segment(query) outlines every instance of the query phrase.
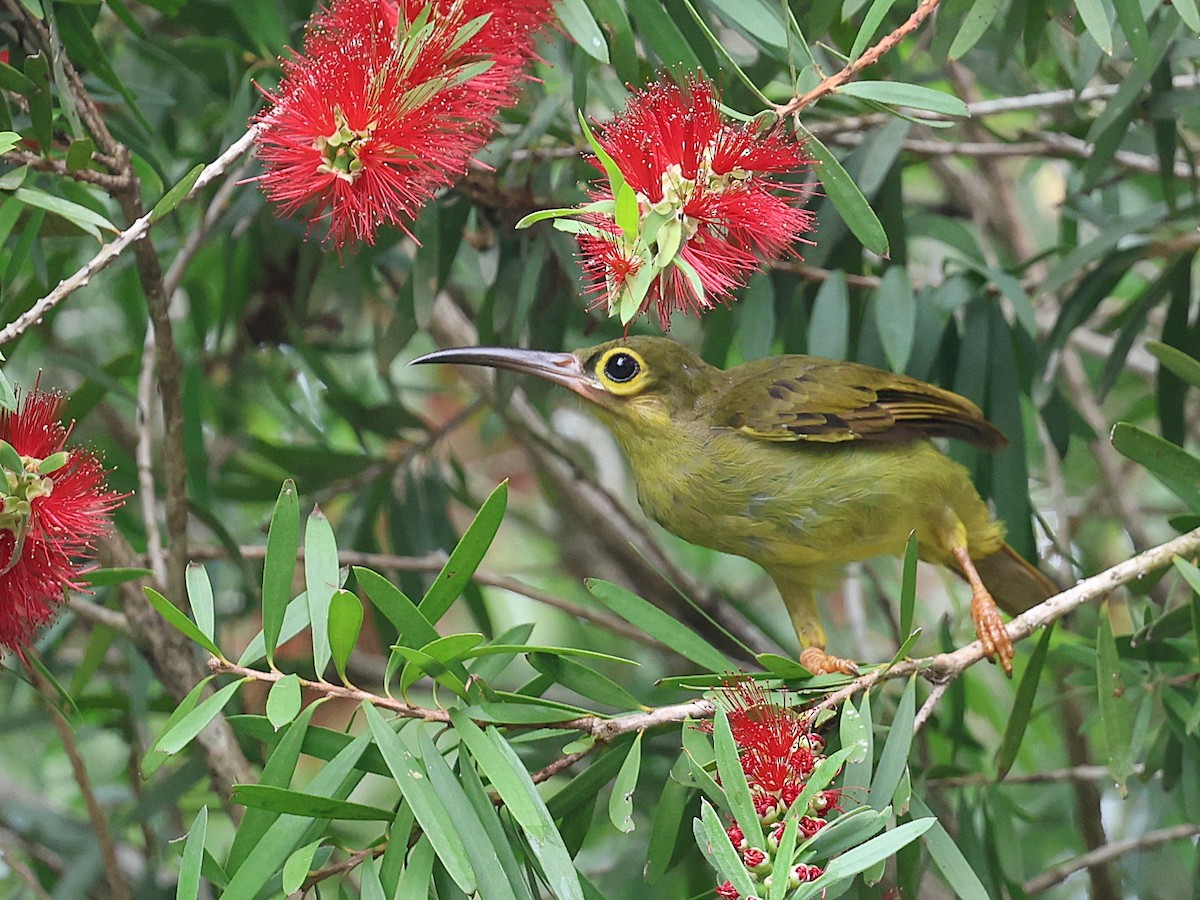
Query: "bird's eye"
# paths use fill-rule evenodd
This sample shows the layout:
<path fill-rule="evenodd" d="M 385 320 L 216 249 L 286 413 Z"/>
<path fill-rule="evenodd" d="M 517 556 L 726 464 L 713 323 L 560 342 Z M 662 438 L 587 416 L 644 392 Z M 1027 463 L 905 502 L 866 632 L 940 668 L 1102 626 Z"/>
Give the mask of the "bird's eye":
<path fill-rule="evenodd" d="M 623 383 L 630 381 L 638 374 L 640 367 L 636 359 L 628 353 L 615 353 L 606 360 L 604 368 L 605 375 L 614 382 Z"/>

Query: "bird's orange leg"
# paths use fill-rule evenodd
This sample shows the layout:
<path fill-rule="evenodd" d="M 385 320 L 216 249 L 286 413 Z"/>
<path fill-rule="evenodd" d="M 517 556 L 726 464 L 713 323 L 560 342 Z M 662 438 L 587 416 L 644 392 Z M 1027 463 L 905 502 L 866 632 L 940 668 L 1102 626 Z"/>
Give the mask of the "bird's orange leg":
<path fill-rule="evenodd" d="M 1007 675 L 1011 677 L 1013 670 L 1014 647 L 1005 627 L 994 599 L 980 577 L 965 546 L 951 547 L 951 554 L 958 563 L 972 590 L 971 613 L 978 637 L 988 658 L 999 662 Z"/>
<path fill-rule="evenodd" d="M 815 675 L 837 673 L 852 675 L 859 674 L 858 666 L 851 660 L 831 655 L 825 651 L 826 638 L 815 596 L 811 588 L 789 585 L 789 590 L 780 590 L 802 648 L 799 658 L 799 663 Z"/>

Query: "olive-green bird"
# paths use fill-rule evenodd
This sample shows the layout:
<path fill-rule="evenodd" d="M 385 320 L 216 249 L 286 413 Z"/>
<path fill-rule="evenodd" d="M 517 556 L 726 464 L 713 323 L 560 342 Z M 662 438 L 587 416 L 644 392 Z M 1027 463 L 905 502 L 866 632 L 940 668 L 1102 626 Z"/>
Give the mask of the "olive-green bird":
<path fill-rule="evenodd" d="M 938 450 L 930 438 L 958 438 L 992 451 L 1008 442 L 969 400 L 919 380 L 853 363 L 800 355 L 775 356 L 721 371 L 666 337 L 632 337 L 565 354 L 501 348 L 442 349 L 412 362 L 479 365 L 531 374 L 566 386 L 590 402 L 599 418 L 611 429 L 629 459 L 643 510 L 668 530 L 694 544 L 745 557 L 761 565 L 775 581 L 801 643 L 800 663 L 814 673 L 858 671 L 850 660 L 828 654 L 815 591 L 837 582 L 846 563 L 887 553 L 900 554 L 915 529 L 922 558 L 955 570 L 972 588 L 971 614 L 984 650 L 1010 674 L 1013 649 L 995 603 L 1015 615 L 1057 592 L 1053 584 L 1003 541 L 1003 525 L 992 517 L 963 467 Z"/>

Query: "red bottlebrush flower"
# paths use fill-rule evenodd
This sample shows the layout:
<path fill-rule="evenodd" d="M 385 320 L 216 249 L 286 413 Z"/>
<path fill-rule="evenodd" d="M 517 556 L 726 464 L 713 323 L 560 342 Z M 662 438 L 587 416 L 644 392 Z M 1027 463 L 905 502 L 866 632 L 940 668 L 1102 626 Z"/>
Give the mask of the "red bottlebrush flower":
<path fill-rule="evenodd" d="M 729 880 L 715 888 L 716 895 L 723 900 L 739 900 L 740 896 L 739 893 Z"/>
<path fill-rule="evenodd" d="M 742 849 L 746 844 L 745 836 L 741 828 L 736 823 L 728 827 L 726 832 L 733 846 L 737 849 Z"/>
<path fill-rule="evenodd" d="M 732 687 L 726 694 L 732 707 L 727 715 L 735 742 L 741 751 L 742 767 L 752 785 L 756 785 L 763 791 L 782 797 L 785 789 L 790 789 L 793 801 L 800 791 L 796 790 L 813 770 L 816 760 L 811 748 L 813 735 L 807 718 L 788 709 L 774 704 L 758 684 L 746 679 Z"/>
<path fill-rule="evenodd" d="M 809 195 L 809 185 L 776 181 L 770 176 L 794 174 L 813 162 L 801 145 L 778 125 L 761 130 L 755 123 L 732 123 L 721 114 L 717 89 L 709 82 L 693 76 L 681 84 L 659 82 L 633 95 L 622 113 L 600 127 L 597 139 L 637 197 L 638 219 L 636 236 L 617 223 L 615 213 L 588 212 L 581 218 L 592 228 L 577 235 L 592 288 L 614 309 L 626 288 L 645 290 L 637 314 L 655 307 L 664 331 L 675 311 L 700 313 L 732 299 L 733 291 L 745 283 L 763 258 L 775 258 L 787 252 L 815 225 L 812 212 L 798 207 Z M 652 264 L 657 273 L 648 287 L 633 282 L 641 267 Z M 615 200 L 611 183 L 592 193 L 594 201 Z"/>
<path fill-rule="evenodd" d="M 336 0 L 313 18 L 306 34 L 304 51 L 283 62 L 283 79 L 277 92 L 267 94 L 272 105 L 259 116 L 258 154 L 266 169 L 260 180 L 265 193 L 289 216 L 312 203 L 311 224 L 328 220 L 328 238 L 339 248 L 356 239 L 372 244 L 379 225 L 404 225 L 436 191 L 451 184 L 494 131 L 497 111 L 515 102 L 517 85 L 532 53 L 534 32 L 551 16 L 550 0 Z"/>
<path fill-rule="evenodd" d="M 746 867 L 752 871 L 758 870 L 762 868 L 769 862 L 769 858 L 766 852 L 759 848 L 753 847 L 748 847 L 743 852 L 743 860 Z"/>
<path fill-rule="evenodd" d="M 801 883 L 814 881 L 824 874 L 824 870 L 819 866 L 813 865 L 799 864 L 794 868 L 789 881 L 790 886 L 797 886 Z"/>
<path fill-rule="evenodd" d="M 21 655 L 36 630 L 53 619 L 66 591 L 83 587 L 83 564 L 77 559 L 91 552 L 94 539 L 108 532 L 112 514 L 126 496 L 106 490 L 101 462 L 90 450 L 77 447 L 64 449 L 70 430 L 59 422 L 62 395 L 34 389 L 19 400 L 17 410 L 0 412 L 0 436 L 16 453 L 0 446 L 0 465 L 7 480 L 0 517 L 0 644 Z"/>
<path fill-rule="evenodd" d="M 828 823 L 822 819 L 808 816 L 803 816 L 799 823 L 799 830 L 805 839 L 811 838 L 824 827 Z"/>

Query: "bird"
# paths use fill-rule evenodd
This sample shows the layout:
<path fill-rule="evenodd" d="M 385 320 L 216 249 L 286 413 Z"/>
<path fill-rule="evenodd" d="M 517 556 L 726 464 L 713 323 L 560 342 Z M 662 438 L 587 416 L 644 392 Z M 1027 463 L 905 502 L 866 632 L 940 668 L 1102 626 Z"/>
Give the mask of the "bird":
<path fill-rule="evenodd" d="M 528 374 L 565 387 L 583 398 L 616 439 L 628 459 L 642 510 L 667 530 L 693 544 L 748 558 L 774 580 L 802 647 L 798 662 L 812 674 L 859 673 L 855 661 L 828 653 L 817 594 L 837 583 L 847 564 L 885 554 L 901 554 L 915 532 L 920 558 L 955 571 L 971 588 L 970 616 L 986 656 L 1011 675 L 1014 649 L 996 604 L 1014 616 L 1058 592 L 1053 583 L 1004 541 L 1004 530 L 974 486 L 967 469 L 938 449 L 933 438 L 959 439 L 991 452 L 1007 446 L 1007 439 L 969 399 L 915 378 L 856 363 L 805 355 L 773 356 L 722 369 L 709 364 L 690 349 L 664 336 L 630 336 L 567 353 L 496 347 L 439 349 L 411 362 L 483 366 Z"/>

